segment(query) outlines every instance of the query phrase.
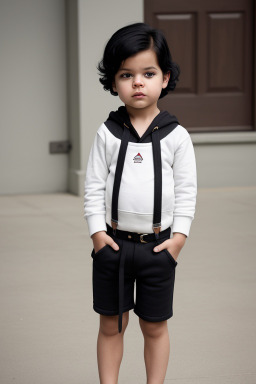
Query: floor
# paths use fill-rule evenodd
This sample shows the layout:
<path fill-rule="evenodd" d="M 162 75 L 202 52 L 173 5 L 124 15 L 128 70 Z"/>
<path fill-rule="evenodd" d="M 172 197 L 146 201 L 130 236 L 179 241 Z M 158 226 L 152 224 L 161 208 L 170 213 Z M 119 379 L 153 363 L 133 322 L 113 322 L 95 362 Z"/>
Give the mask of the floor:
<path fill-rule="evenodd" d="M 83 216 L 83 198 L 67 194 L 0 196 L 0 384 L 99 384 L 97 365 L 96 346 L 99 315 L 92 310 L 92 261 L 90 254 L 92 246 Z M 186 245 L 178 259 L 174 300 L 174 317 L 168 321 L 171 348 L 169 364 L 165 384 L 256 384 L 256 378 L 256 277 L 256 187 L 245 188 L 203 189 L 199 190 L 196 216 Z M 143 338 L 140 330 L 137 316 L 130 310 L 130 320 L 125 335 L 124 355 L 120 370 L 119 384 L 146 384 L 143 350 Z"/>

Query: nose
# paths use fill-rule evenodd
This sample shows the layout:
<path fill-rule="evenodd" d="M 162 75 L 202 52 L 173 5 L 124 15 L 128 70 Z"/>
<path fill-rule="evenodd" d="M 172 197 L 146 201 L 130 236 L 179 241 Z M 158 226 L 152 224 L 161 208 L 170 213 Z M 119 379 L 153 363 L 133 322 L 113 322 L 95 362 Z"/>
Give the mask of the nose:
<path fill-rule="evenodd" d="M 138 75 L 134 77 L 133 86 L 133 87 L 137 87 L 141 86 L 141 88 L 144 84 L 140 75 Z"/>

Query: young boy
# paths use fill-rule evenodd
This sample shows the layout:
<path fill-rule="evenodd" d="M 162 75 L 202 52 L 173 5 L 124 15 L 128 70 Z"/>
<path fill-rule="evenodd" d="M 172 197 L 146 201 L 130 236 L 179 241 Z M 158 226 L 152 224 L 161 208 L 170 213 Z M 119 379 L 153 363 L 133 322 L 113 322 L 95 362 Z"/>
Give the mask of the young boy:
<path fill-rule="evenodd" d="M 93 264 L 93 309 L 101 315 L 97 347 L 100 384 L 116 384 L 123 353 L 123 336 L 128 323 L 129 310 L 133 308 L 138 318 L 145 342 L 144 354 L 147 378 L 147 384 L 157 384 L 164 383 L 169 356 L 169 338 L 167 321 L 173 314 L 172 308 L 176 261 L 188 235 L 194 215 L 196 199 L 196 167 L 193 147 L 189 134 L 178 122 L 176 117 L 158 109 L 158 100 L 174 89 L 179 75 L 179 67 L 173 62 L 165 39 L 162 33 L 143 23 L 137 23 L 118 30 L 107 43 L 99 69 L 104 89 L 119 97 L 124 104 L 115 112 L 111 112 L 107 120 L 98 130 L 89 158 L 85 184 L 85 214 L 94 248 L 92 252 Z M 136 281 L 136 299 L 134 303 L 134 285 Z"/>

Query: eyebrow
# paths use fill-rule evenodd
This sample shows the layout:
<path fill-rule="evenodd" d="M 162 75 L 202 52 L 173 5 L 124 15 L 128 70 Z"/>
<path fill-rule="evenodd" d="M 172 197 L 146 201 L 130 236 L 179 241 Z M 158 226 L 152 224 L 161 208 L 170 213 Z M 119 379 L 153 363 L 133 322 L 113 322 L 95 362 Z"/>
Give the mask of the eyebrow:
<path fill-rule="evenodd" d="M 157 70 L 158 69 L 153 66 L 151 66 L 149 67 L 143 68 L 143 70 L 148 70 L 153 69 Z M 121 70 L 126 71 L 133 71 L 131 69 L 127 68 L 120 68 L 120 72 Z"/>

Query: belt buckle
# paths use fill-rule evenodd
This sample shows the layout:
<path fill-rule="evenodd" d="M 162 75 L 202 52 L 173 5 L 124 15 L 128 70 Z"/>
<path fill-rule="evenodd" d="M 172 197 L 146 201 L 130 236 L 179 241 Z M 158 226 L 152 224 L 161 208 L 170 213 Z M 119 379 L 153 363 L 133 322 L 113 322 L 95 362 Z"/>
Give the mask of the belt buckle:
<path fill-rule="evenodd" d="M 148 234 L 141 234 L 140 237 L 140 242 L 143 243 L 147 243 L 143 238 L 143 236 L 146 236 Z"/>

